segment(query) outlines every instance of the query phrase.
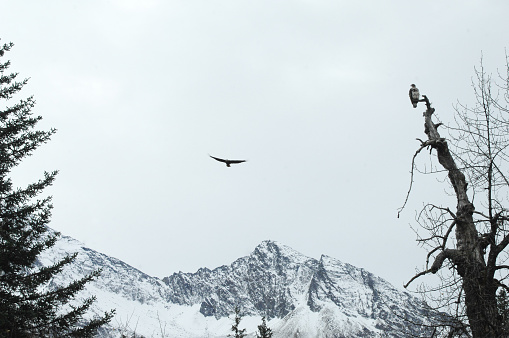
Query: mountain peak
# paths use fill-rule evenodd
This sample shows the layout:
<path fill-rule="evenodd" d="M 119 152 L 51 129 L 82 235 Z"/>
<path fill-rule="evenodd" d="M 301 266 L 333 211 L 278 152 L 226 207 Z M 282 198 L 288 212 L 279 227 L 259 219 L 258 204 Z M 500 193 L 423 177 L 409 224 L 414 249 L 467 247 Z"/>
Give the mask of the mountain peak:
<path fill-rule="evenodd" d="M 254 248 L 257 249 L 261 250 L 270 251 L 279 250 L 282 248 L 287 248 L 292 249 L 288 247 L 277 241 L 271 240 L 264 240 Z"/>
<path fill-rule="evenodd" d="M 302 254 L 288 246 L 276 241 L 268 240 L 264 240 L 257 246 L 251 255 L 253 257 L 259 257 L 263 261 L 267 263 L 271 262 L 271 264 L 269 265 L 285 263 L 294 264 L 302 264 L 309 261 L 313 259 Z"/>
<path fill-rule="evenodd" d="M 239 307 L 247 325 L 252 322 L 251 332 L 255 331 L 261 315 L 266 317 L 276 337 L 301 336 L 318 338 L 335 336 L 350 337 L 367 336 L 374 337 L 383 332 L 388 332 L 390 337 L 409 336 L 400 331 L 409 323 L 402 323 L 402 317 L 416 323 L 426 321 L 422 303 L 407 294 L 399 291 L 383 280 L 362 269 L 350 265 L 323 254 L 319 260 L 308 257 L 277 241 L 266 240 L 257 245 L 252 253 L 233 262 L 213 269 L 201 268 L 195 273 L 175 273 L 161 280 L 149 276 L 121 261 L 87 248 L 65 236 L 46 255 L 45 262 L 51 261 L 56 257 L 67 253 L 78 252 L 77 264 L 65 271 L 55 283 L 66 285 L 78 275 L 82 275 L 98 269 L 102 269 L 101 277 L 90 283 L 83 292 L 84 297 L 97 296 L 96 315 L 113 308 L 117 309 L 117 323 L 136 315 L 141 323 L 136 332 L 149 335 L 163 326 L 186 337 L 223 336 L 228 335 L 233 308 Z M 423 335 L 420 328 L 411 330 L 409 335 Z M 119 328 L 111 328 L 114 333 Z"/>

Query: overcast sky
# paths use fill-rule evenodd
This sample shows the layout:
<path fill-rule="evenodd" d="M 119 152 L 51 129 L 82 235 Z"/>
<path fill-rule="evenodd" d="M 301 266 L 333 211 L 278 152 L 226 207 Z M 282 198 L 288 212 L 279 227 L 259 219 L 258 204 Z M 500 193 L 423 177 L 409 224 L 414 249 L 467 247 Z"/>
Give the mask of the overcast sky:
<path fill-rule="evenodd" d="M 11 70 L 31 79 L 16 100 L 33 94 L 38 102 L 33 112 L 44 117 L 39 128 L 58 128 L 57 134 L 14 171 L 15 183 L 20 186 L 41 178 L 43 171 L 60 170 L 57 180 L 48 191 L 55 198 L 51 227 L 79 240 L 91 248 L 120 259 L 153 276 L 163 277 L 179 271 L 193 272 L 202 267 L 214 268 L 250 253 L 263 239 L 276 240 L 316 259 L 325 254 L 371 271 L 401 288 L 425 262 L 425 252 L 418 248 L 412 229 L 415 213 L 425 202 L 445 202 L 455 209 L 455 201 L 444 197 L 443 176 L 417 176 L 407 207 L 400 218 L 395 217 L 408 189 L 411 159 L 419 144 L 415 139 L 423 137 L 423 106 L 413 109 L 407 94 L 412 82 L 429 97 L 443 122 L 452 121 L 454 102 L 472 103 L 471 79 L 483 53 L 485 67 L 492 73 L 503 68 L 509 32 L 507 0 L 385 1 L 302 0 L 298 1 L 197 1 L 129 0 L 49 1 L 1 0 L 0 43 L 15 42 L 15 47 L 3 58 L 12 60 Z M 207 155 L 249 161 L 229 169 Z M 429 153 L 421 154 L 421 166 L 430 161 Z"/>

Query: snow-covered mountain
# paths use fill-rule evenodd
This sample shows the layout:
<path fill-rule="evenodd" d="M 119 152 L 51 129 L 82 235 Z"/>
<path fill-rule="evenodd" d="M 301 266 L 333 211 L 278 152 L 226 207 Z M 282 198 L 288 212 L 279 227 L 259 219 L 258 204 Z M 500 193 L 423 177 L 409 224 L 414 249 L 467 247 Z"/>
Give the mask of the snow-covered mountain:
<path fill-rule="evenodd" d="M 424 328 L 413 324 L 426 323 L 429 314 L 420 302 L 408 293 L 400 291 L 384 280 L 364 270 L 324 255 L 319 259 L 309 258 L 286 246 L 274 241 L 264 241 L 248 256 L 240 258 L 231 264 L 212 269 L 202 268 L 194 273 L 176 273 L 162 279 L 149 276 L 121 261 L 85 247 L 76 240 L 64 236 L 41 257 L 41 263 L 48 264 L 68 253 L 78 252 L 77 260 L 52 282 L 58 285 L 66 283 L 94 270 L 102 268 L 102 275 L 79 294 L 80 299 L 94 295 L 98 298 L 92 310 L 99 315 L 111 309 L 116 309 L 116 315 L 106 330 L 101 333 L 105 337 L 119 337 L 123 334 L 150 337 L 226 337 L 230 332 L 233 310 L 237 305 L 244 316 L 241 324 L 254 338 L 254 332 L 261 321 L 261 316 L 266 316 L 269 325 L 274 331 L 274 338 L 301 337 L 406 337 L 412 334 L 424 333 Z"/>

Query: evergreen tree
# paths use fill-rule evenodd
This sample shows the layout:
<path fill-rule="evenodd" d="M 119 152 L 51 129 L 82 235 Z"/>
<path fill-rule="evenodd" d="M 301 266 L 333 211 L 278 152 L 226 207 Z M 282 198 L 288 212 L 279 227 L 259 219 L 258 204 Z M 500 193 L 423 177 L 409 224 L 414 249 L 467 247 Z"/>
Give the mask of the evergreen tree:
<path fill-rule="evenodd" d="M 46 172 L 42 179 L 23 188 L 13 188 L 13 184 L 9 176 L 11 170 L 19 164 L 23 158 L 30 156 L 37 147 L 48 141 L 56 130 L 42 131 L 33 129 L 42 117 L 34 117 L 31 112 L 35 102 L 32 96 L 9 106 L 0 106 L 0 137 L 0 337 L 92 337 L 99 327 L 111 320 L 114 311 L 88 321 L 83 320 L 83 316 L 94 301 L 93 297 L 86 300 L 81 304 L 75 304 L 71 299 L 90 281 L 100 275 L 98 270 L 63 287 L 49 287 L 51 279 L 75 259 L 76 254 L 67 256 L 50 266 L 41 266 L 37 259 L 40 253 L 54 245 L 60 235 L 47 227 L 50 220 L 52 206 L 50 196 L 35 200 L 54 180 L 57 172 Z M 17 73 L 4 74 L 10 65 L 10 61 L 0 63 L 0 100 L 9 101 L 29 80 L 16 81 Z M 14 46 L 9 43 L 0 47 L 0 58 Z"/>
<path fill-rule="evenodd" d="M 509 335 L 509 297 L 505 289 L 501 289 L 498 294 L 497 297 L 497 302 L 498 312 L 501 319 L 502 326 L 502 330 L 503 334 L 508 335 Z"/>
<path fill-rule="evenodd" d="M 239 325 L 242 319 L 242 316 L 241 316 L 239 307 L 235 307 L 235 314 L 234 323 L 232 326 L 231 331 L 235 333 L 232 335 L 227 335 L 230 337 L 239 338 L 243 338 L 247 336 L 246 331 L 246 329 L 239 329 Z"/>
<path fill-rule="evenodd" d="M 258 326 L 258 331 L 256 335 L 257 338 L 272 338 L 273 333 L 271 329 L 266 325 L 266 321 L 265 317 L 262 317 L 262 324 Z"/>

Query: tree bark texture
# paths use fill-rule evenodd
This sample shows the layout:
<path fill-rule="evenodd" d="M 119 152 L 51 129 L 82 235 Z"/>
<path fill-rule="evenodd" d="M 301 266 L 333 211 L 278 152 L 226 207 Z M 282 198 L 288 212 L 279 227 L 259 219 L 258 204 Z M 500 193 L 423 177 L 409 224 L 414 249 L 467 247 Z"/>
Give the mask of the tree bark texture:
<path fill-rule="evenodd" d="M 441 252 L 437 255 L 430 270 L 432 273 L 436 273 L 442 266 L 443 262 L 447 259 L 451 262 L 463 281 L 462 285 L 465 298 L 466 311 L 472 332 L 474 338 L 499 338 L 498 314 L 496 303 L 496 295 L 497 285 L 492 272 L 488 270 L 484 257 L 480 239 L 473 219 L 474 205 L 470 202 L 467 192 L 467 184 L 465 176 L 457 166 L 445 139 L 440 137 L 432 118 L 435 109 L 430 107 L 429 100 L 425 97 L 427 109 L 424 114 L 425 120 L 425 131 L 429 139 L 425 143 L 437 151 L 438 162 L 447 170 L 450 182 L 454 189 L 457 200 L 457 208 L 455 216 L 456 228 L 456 249 L 450 249 L 442 248 Z"/>

